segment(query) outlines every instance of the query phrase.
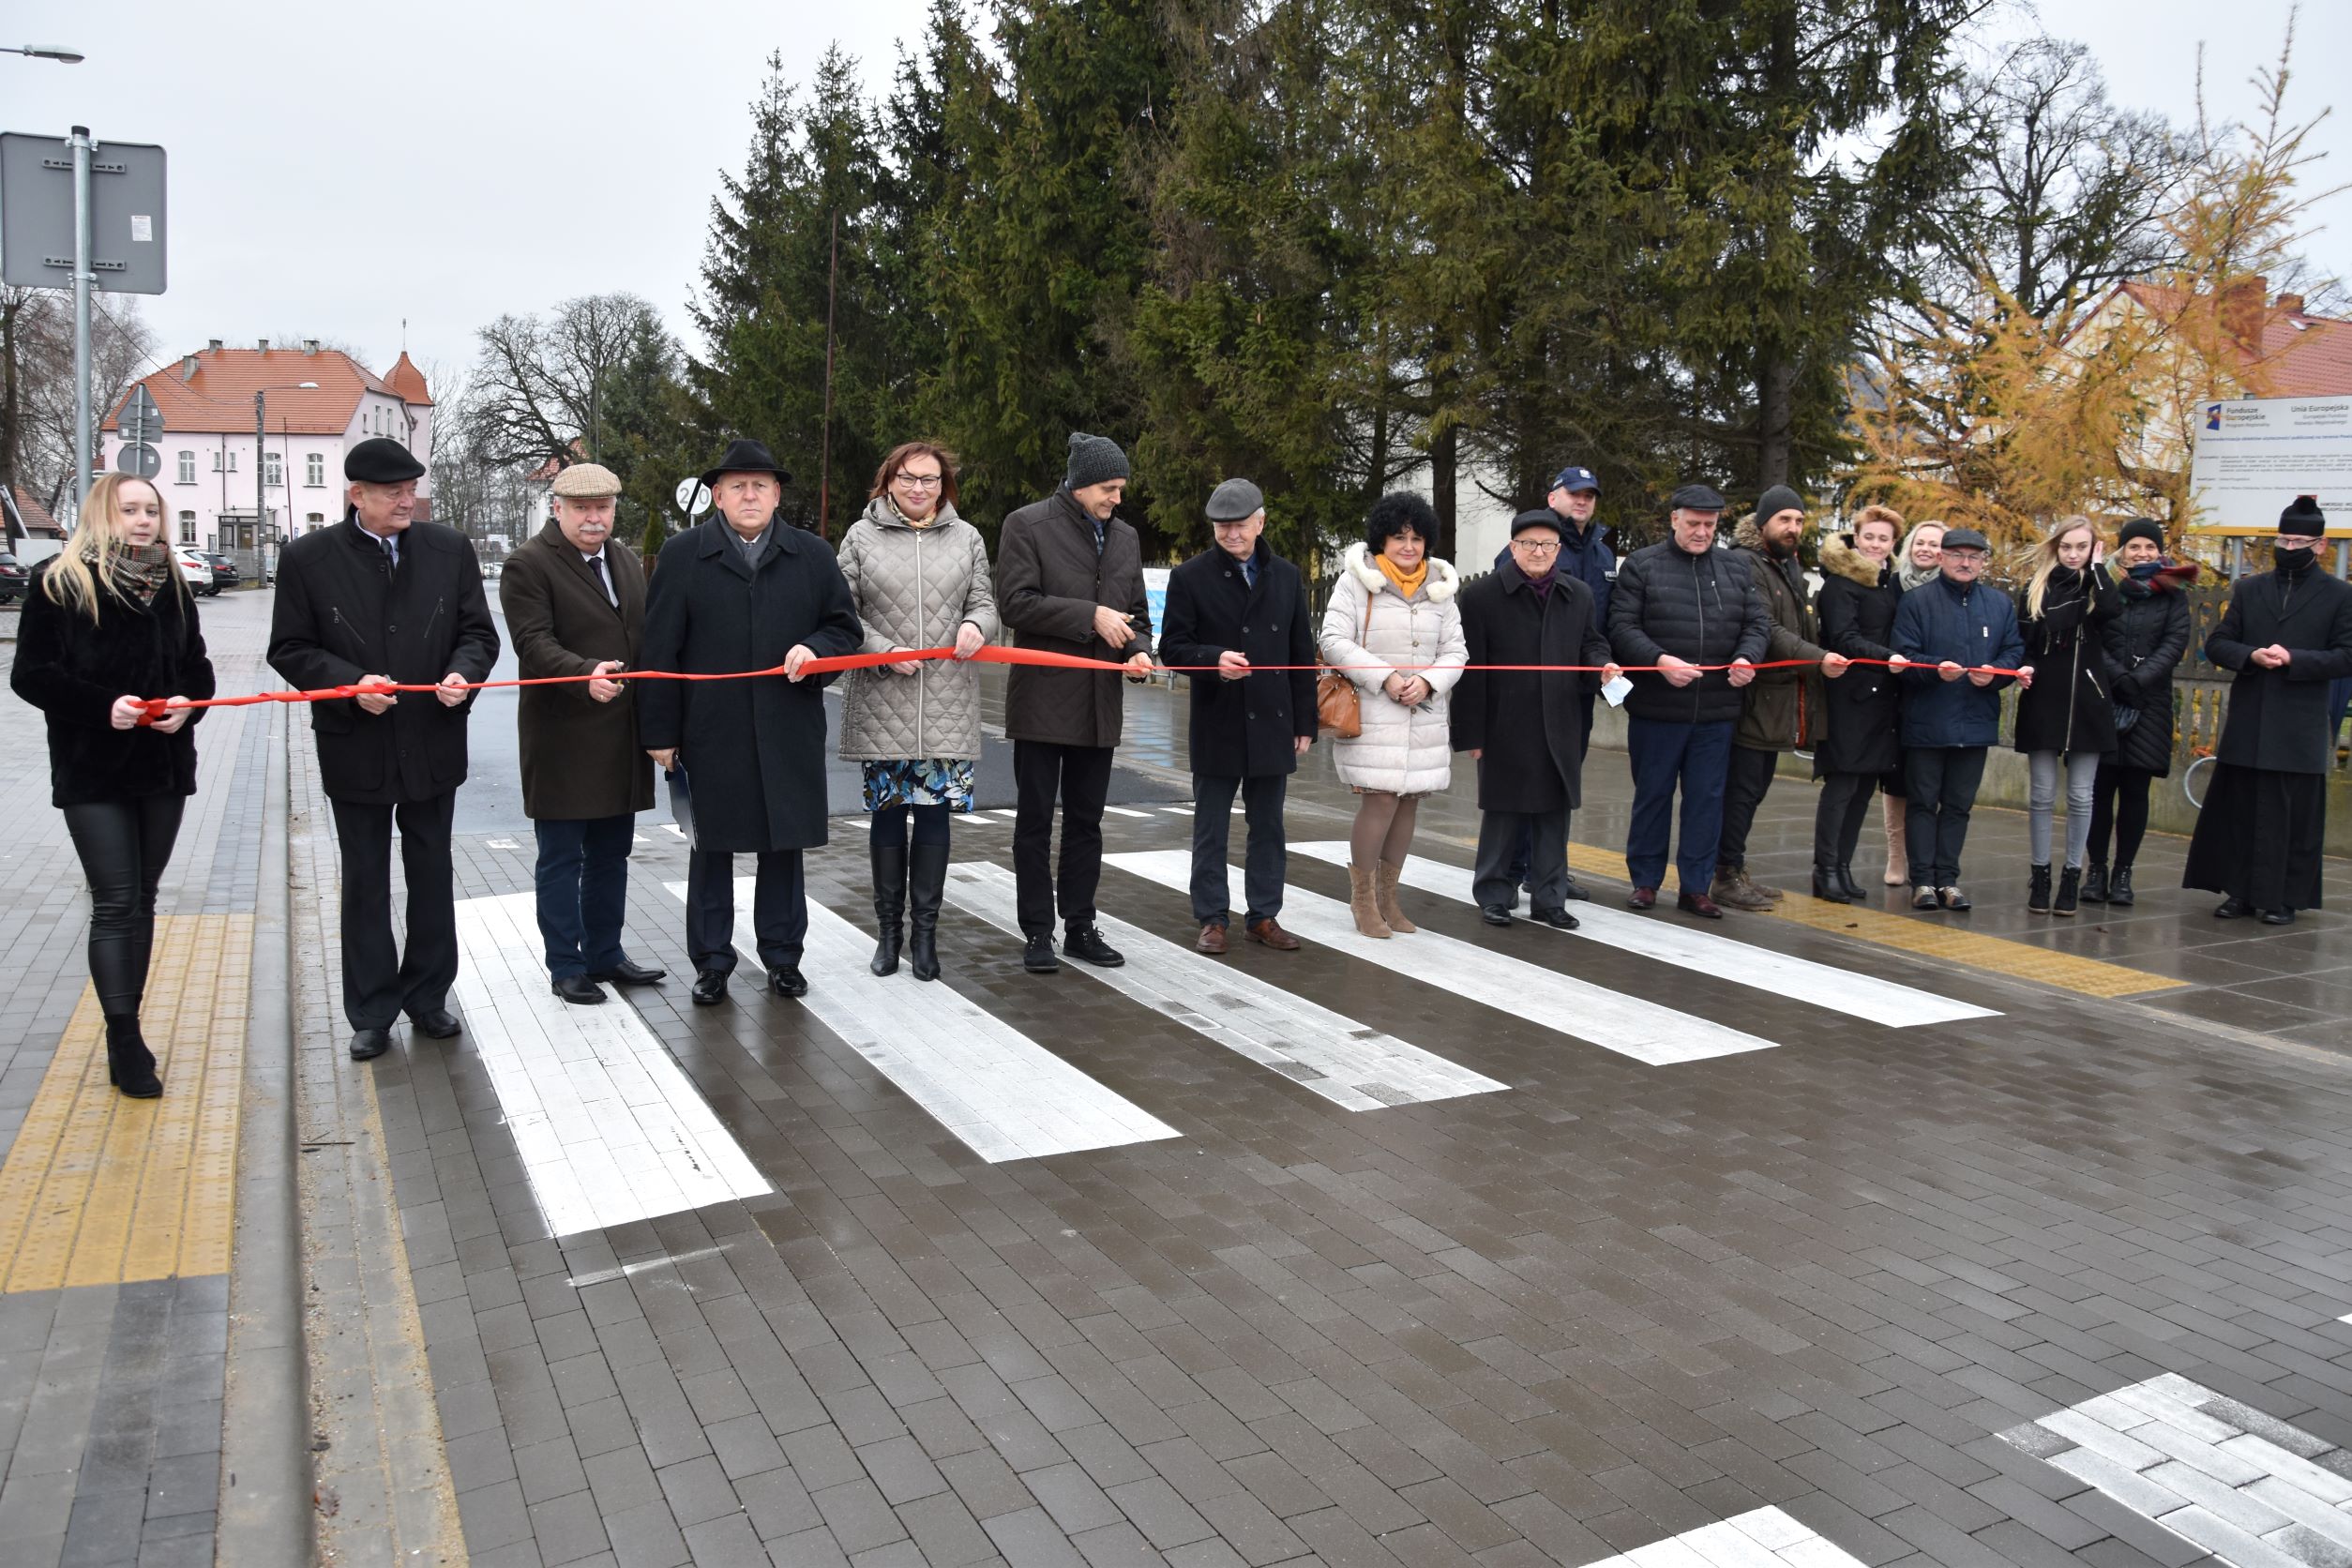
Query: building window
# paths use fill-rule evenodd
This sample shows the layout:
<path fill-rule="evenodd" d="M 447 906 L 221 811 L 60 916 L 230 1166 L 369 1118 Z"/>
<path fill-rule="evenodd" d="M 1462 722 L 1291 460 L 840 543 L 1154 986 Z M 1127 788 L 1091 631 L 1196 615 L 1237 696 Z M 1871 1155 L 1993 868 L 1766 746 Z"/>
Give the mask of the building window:
<path fill-rule="evenodd" d="M 306 457 L 306 485 L 312 487 L 323 487 L 325 483 L 324 455 L 314 452 Z"/>
<path fill-rule="evenodd" d="M 177 482 L 181 484 L 192 484 L 196 482 L 196 469 L 195 455 L 192 450 L 183 449 L 177 452 L 176 470 Z"/>
<path fill-rule="evenodd" d="M 196 514 L 192 511 L 183 511 L 178 514 L 179 542 L 183 545 L 194 545 L 196 538 Z M 192 454 L 183 452 L 182 459 L 185 466 L 192 466 Z"/>
<path fill-rule="evenodd" d="M 273 488 L 282 486 L 282 459 L 279 453 L 270 452 L 264 454 L 264 485 Z"/>
<path fill-rule="evenodd" d="M 322 513 L 312 512 L 306 515 L 306 532 L 314 532 L 324 526 L 324 517 Z"/>
<path fill-rule="evenodd" d="M 213 471 L 234 473 L 237 472 L 237 452 L 234 449 L 222 450 L 217 449 L 213 455 Z"/>

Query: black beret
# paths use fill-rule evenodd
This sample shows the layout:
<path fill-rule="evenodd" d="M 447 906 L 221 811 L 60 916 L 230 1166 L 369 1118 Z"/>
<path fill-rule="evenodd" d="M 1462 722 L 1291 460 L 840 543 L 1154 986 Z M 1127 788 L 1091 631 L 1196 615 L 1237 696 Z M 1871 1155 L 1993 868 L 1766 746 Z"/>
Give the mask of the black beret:
<path fill-rule="evenodd" d="M 348 481 L 379 484 L 398 484 L 424 475 L 425 468 L 402 444 L 384 437 L 374 437 L 360 443 L 347 453 L 344 462 L 344 475 Z"/>

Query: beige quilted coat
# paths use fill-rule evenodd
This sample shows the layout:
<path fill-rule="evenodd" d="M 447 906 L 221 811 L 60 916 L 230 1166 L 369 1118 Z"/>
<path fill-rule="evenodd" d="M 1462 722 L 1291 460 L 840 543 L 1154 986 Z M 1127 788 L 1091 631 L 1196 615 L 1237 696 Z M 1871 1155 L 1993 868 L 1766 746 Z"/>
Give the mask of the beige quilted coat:
<path fill-rule="evenodd" d="M 953 646 L 960 624 L 970 622 L 992 641 L 1000 627 L 985 540 L 944 502 L 936 522 L 919 531 L 900 518 L 885 498 L 875 498 L 844 537 L 837 556 L 864 626 L 866 652 Z M 850 671 L 846 681 L 839 756 L 850 761 L 977 760 L 982 747 L 978 667 L 954 661 L 926 661 L 916 675 L 900 675 L 881 668 Z"/>
<path fill-rule="evenodd" d="M 1450 783 L 1453 761 L 1448 701 L 1468 657 L 1456 596 L 1460 579 L 1451 564 L 1430 557 L 1426 580 L 1410 601 L 1401 597 L 1359 540 L 1348 548 L 1323 619 L 1319 649 L 1325 662 L 1343 668 L 1358 687 L 1363 730 L 1359 737 L 1333 741 L 1335 770 L 1342 782 L 1361 791 L 1413 795 L 1443 792 Z M 1424 677 L 1432 688 L 1429 700 L 1415 709 L 1403 708 L 1385 693 L 1384 682 L 1400 665 Z"/>

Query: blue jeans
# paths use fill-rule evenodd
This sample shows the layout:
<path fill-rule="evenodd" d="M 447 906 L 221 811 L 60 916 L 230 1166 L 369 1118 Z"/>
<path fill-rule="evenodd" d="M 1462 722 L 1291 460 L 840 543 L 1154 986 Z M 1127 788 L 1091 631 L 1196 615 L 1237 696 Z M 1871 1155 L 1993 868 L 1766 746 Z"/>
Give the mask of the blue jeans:
<path fill-rule="evenodd" d="M 1701 723 L 1652 720 L 1628 716 L 1628 753 L 1636 790 L 1626 849 L 1627 870 L 1636 887 L 1660 887 L 1667 861 L 1677 787 L 1681 790 L 1680 840 L 1674 859 L 1683 891 L 1704 895 L 1711 884 L 1722 828 L 1724 801 L 1736 720 Z"/>
<path fill-rule="evenodd" d="M 552 979 L 608 972 L 626 960 L 621 936 L 625 917 L 628 856 L 633 837 L 633 813 L 593 820 L 542 820 L 534 822 L 537 850 L 535 875 L 537 918 Z"/>

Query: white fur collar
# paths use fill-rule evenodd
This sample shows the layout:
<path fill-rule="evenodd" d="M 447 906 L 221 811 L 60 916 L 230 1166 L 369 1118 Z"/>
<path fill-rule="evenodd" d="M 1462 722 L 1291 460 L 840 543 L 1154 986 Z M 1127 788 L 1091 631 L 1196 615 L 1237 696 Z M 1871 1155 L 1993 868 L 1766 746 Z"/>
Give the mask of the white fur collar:
<path fill-rule="evenodd" d="M 1373 560 L 1365 543 L 1359 541 L 1350 545 L 1343 554 L 1343 570 L 1368 592 L 1377 592 L 1385 587 L 1394 594 L 1395 586 Z M 1459 575 L 1450 564 L 1433 557 L 1427 557 L 1428 573 L 1424 591 L 1432 603 L 1442 604 L 1455 596 L 1459 586 Z"/>

